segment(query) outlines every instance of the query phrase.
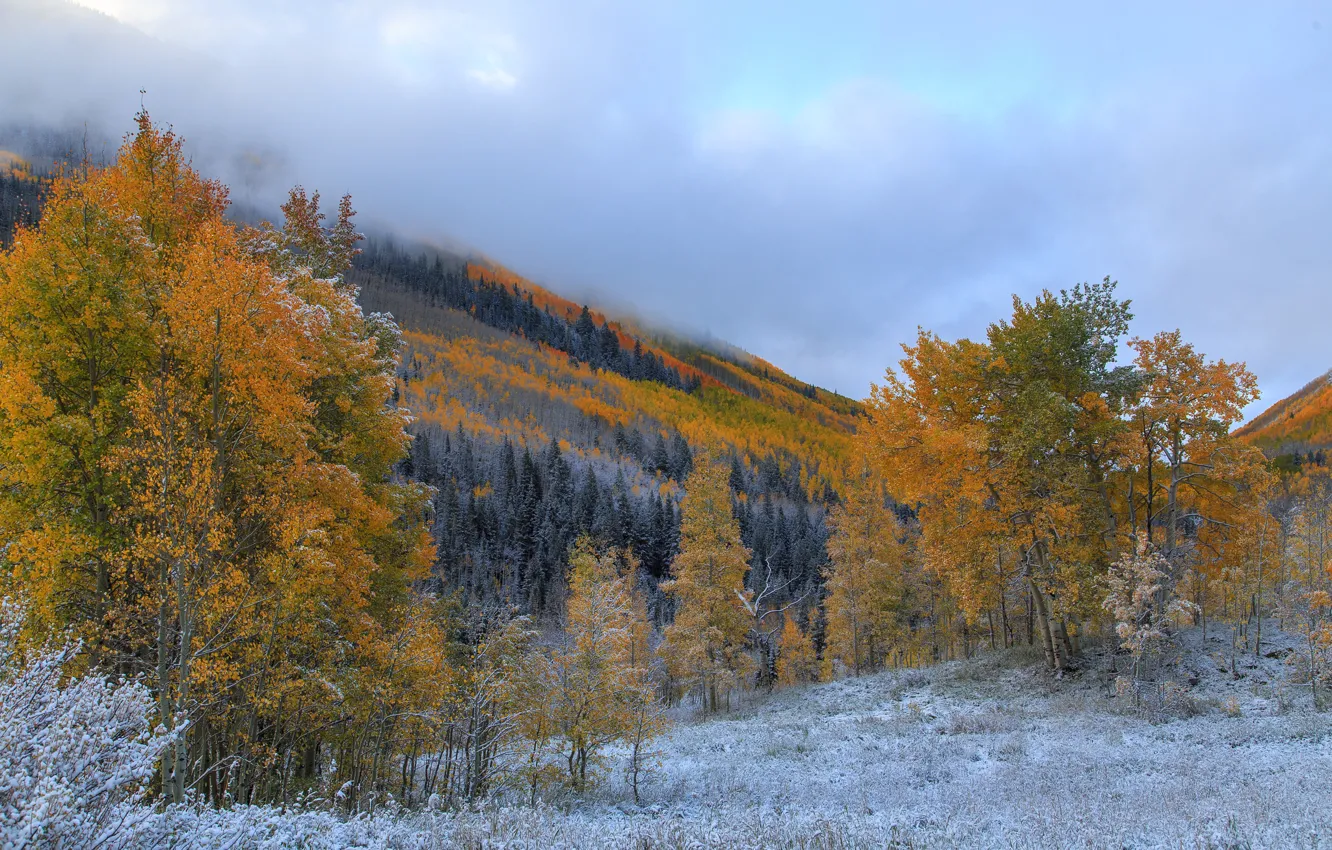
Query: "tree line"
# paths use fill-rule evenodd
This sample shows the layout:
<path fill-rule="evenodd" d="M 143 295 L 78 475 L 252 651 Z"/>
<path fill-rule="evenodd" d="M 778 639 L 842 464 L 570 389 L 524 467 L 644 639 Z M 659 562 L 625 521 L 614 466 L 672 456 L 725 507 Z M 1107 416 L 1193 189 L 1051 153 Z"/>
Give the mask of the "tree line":
<path fill-rule="evenodd" d="M 355 259 L 355 269 L 349 280 L 359 285 L 375 285 L 374 277 L 397 283 L 421 294 L 429 303 L 466 312 L 485 324 L 568 354 L 571 359 L 636 380 L 652 381 L 689 392 L 700 384 L 696 376 L 682 377 L 678 369 L 665 364 L 655 352 L 645 350 L 640 339 L 630 349 L 622 348 L 620 336 L 607 320 L 599 327 L 585 304 L 577 317 L 553 315 L 548 309 L 536 306 L 532 294 L 484 277 L 474 280 L 463 263 L 446 264 L 438 254 L 432 260 L 423 253 L 412 256 L 389 241 L 370 240 L 367 249 Z"/>
<path fill-rule="evenodd" d="M 849 498 L 833 539 L 857 544 L 850 560 L 834 546 L 829 619 L 841 608 L 840 662 L 856 671 L 884 664 L 883 646 L 924 661 L 972 653 L 979 645 L 1008 646 L 1019 640 L 1040 645 L 1052 670 L 1078 665 L 1084 640 L 1114 621 L 1107 583 L 1130 566 L 1146 582 L 1146 562 L 1159 555 L 1163 565 L 1157 595 L 1189 599 L 1192 619 L 1261 617 L 1262 559 L 1274 557 L 1276 547 L 1262 544 L 1265 512 L 1276 480 L 1264 456 L 1230 433 L 1246 405 L 1258 397 L 1255 377 L 1242 365 L 1207 358 L 1173 331 L 1127 341 L 1132 360 L 1119 359 L 1131 312 L 1109 280 L 1014 302 L 1011 317 L 989 325 L 984 341 L 946 341 L 924 330 L 869 399 L 870 420 L 859 437 L 866 463 L 862 484 L 870 494 Z M 888 492 L 911 512 L 905 523 L 891 522 L 879 492 Z"/>

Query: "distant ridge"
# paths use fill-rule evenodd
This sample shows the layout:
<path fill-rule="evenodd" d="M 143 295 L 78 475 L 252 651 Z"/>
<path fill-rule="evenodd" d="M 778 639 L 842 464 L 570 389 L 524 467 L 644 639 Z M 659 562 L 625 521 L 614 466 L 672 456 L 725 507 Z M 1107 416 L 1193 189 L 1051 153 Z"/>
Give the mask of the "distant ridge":
<path fill-rule="evenodd" d="M 800 380 L 771 363 L 731 343 L 715 338 L 700 339 L 655 327 L 639 319 L 627 318 L 588 304 L 589 315 L 597 325 L 608 325 L 618 335 L 620 346 L 629 351 L 637 343 L 687 379 L 709 386 L 723 388 L 841 429 L 854 430 L 854 420 L 864 414 L 862 402 Z M 390 236 L 380 238 L 380 244 L 389 249 L 440 258 L 444 265 L 462 268 L 471 281 L 496 283 L 530 297 L 535 306 L 569 322 L 575 320 L 585 306 L 521 275 L 485 255 L 427 243 L 398 243 Z"/>
<path fill-rule="evenodd" d="M 1270 457 L 1311 451 L 1332 447 L 1332 369 L 1279 401 L 1237 431 L 1237 435 L 1261 449 Z"/>

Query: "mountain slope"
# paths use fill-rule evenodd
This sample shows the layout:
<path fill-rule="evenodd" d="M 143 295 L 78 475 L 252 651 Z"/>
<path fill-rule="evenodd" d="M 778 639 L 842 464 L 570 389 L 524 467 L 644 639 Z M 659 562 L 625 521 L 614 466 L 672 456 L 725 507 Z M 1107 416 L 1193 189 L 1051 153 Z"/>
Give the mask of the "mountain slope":
<path fill-rule="evenodd" d="M 1251 444 L 1259 447 L 1270 457 L 1299 454 L 1332 447 L 1332 371 L 1329 371 L 1291 395 L 1277 402 L 1237 431 L 1238 435 Z"/>
<path fill-rule="evenodd" d="M 770 585 L 773 605 L 786 605 L 819 633 L 816 613 L 827 562 L 825 512 L 853 465 L 852 439 L 861 408 L 849 399 L 809 386 L 737 348 L 699 344 L 617 319 L 559 296 L 495 264 L 420 245 L 407 248 L 373 238 L 349 275 L 367 312 L 389 312 L 404 330 L 404 353 L 398 388 L 399 402 L 416 416 L 410 474 L 435 487 L 439 589 L 456 592 L 473 612 L 513 606 L 537 617 L 559 613 L 566 591 L 567 553 L 574 538 L 584 533 L 632 552 L 638 561 L 651 615 L 665 623 L 670 607 L 658 589 L 678 545 L 681 486 L 701 451 L 729 464 L 743 542 L 751 551 L 751 581 Z"/>
<path fill-rule="evenodd" d="M 738 452 L 756 464 L 767 455 L 786 455 L 801 462 L 806 496 L 818 499 L 826 485 L 836 487 L 845 475 L 859 404 L 799 381 L 760 360 L 733 348 L 746 362 L 671 335 L 649 332 L 563 298 L 497 266 L 466 262 L 437 251 L 431 257 L 372 242 L 348 278 L 360 287 L 365 309 L 392 313 L 408 334 L 409 350 L 416 356 L 431 345 L 441 349 L 430 356 L 449 359 L 447 368 L 424 370 L 449 386 L 452 409 L 487 410 L 484 418 L 492 428 L 503 422 L 533 421 L 523 438 L 597 444 L 599 432 L 619 426 L 645 432 L 681 432 L 691 444 Z M 538 395 L 547 403 L 578 409 L 581 422 L 543 414 Z M 424 417 L 440 415 L 434 400 L 424 398 L 418 412 Z M 451 428 L 460 420 L 445 416 Z M 484 376 L 481 392 L 474 388 Z"/>
<path fill-rule="evenodd" d="M 542 619 L 562 611 L 570 546 L 584 534 L 634 555 L 653 616 L 663 623 L 670 611 L 658 589 L 678 544 L 682 484 L 702 451 L 729 465 L 743 542 L 752 551 L 752 575 L 774 588 L 767 598 L 790 609 L 819 634 L 816 612 L 827 562 L 825 512 L 853 465 L 853 438 L 860 404 L 800 381 L 749 353 L 723 343 L 700 343 L 605 315 L 532 283 L 493 262 L 417 244 L 404 248 L 389 238 L 369 240 L 346 279 L 358 287 L 364 310 L 391 314 L 403 330 L 403 354 L 395 400 L 414 414 L 412 455 L 400 471 L 434 487 L 435 583 L 479 618 L 514 609 Z M 0 247 L 10 240 L 14 226 L 36 223 L 50 178 L 15 163 L 0 178 Z"/>

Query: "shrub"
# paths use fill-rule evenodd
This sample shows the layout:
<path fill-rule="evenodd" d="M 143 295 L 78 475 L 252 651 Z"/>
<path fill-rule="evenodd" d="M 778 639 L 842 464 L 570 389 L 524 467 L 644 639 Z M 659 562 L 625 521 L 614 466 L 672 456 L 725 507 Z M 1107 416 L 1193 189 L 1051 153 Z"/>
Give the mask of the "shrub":
<path fill-rule="evenodd" d="M 147 688 L 135 681 L 113 680 L 94 675 L 66 678 L 68 666 L 81 647 L 74 641 L 47 644 L 25 658 L 18 644 L 25 618 L 25 607 L 7 598 L 0 602 L 0 845 L 9 848 L 41 847 L 46 848 L 122 846 L 140 823 L 153 815 L 152 808 L 137 805 L 154 773 L 158 757 L 177 733 L 149 727 L 154 705 Z"/>

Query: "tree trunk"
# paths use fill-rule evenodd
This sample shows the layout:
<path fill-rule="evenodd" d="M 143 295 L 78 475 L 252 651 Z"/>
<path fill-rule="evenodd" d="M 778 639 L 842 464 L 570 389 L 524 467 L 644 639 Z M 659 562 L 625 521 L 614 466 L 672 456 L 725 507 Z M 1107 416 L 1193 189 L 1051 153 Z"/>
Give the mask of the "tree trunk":
<path fill-rule="evenodd" d="M 1056 634 L 1062 647 L 1065 664 L 1069 663 L 1076 654 L 1074 650 L 1065 619 L 1061 618 L 1055 624 Z"/>
<path fill-rule="evenodd" d="M 192 619 L 189 615 L 189 602 L 184 563 L 176 562 L 177 615 L 179 620 L 179 651 L 177 671 L 177 711 L 184 711 L 188 708 L 192 633 Z M 186 774 L 188 769 L 188 748 L 192 730 L 186 729 L 173 743 L 175 766 L 171 791 L 173 803 L 181 803 L 184 799 Z"/>
<path fill-rule="evenodd" d="M 1032 595 L 1029 588 L 1026 600 L 1026 614 L 1025 618 L 1026 632 L 1026 642 L 1029 647 L 1034 644 L 1034 615 Z"/>
<path fill-rule="evenodd" d="M 1052 670 L 1058 670 L 1060 665 L 1056 650 L 1050 625 L 1048 609 L 1044 596 L 1033 577 L 1028 576 L 1029 587 L 1036 615 L 1040 628 L 1040 633 L 1048 667 Z"/>
<path fill-rule="evenodd" d="M 169 621 L 169 610 L 168 597 L 166 589 L 168 568 L 163 560 L 159 573 L 159 580 L 162 584 L 158 616 L 157 653 L 158 703 L 159 723 L 168 728 L 174 727 L 174 712 L 170 697 L 170 670 L 168 625 Z M 163 795 L 173 795 L 174 790 L 171 773 L 175 763 L 168 753 L 161 759 L 160 776 Z"/>

